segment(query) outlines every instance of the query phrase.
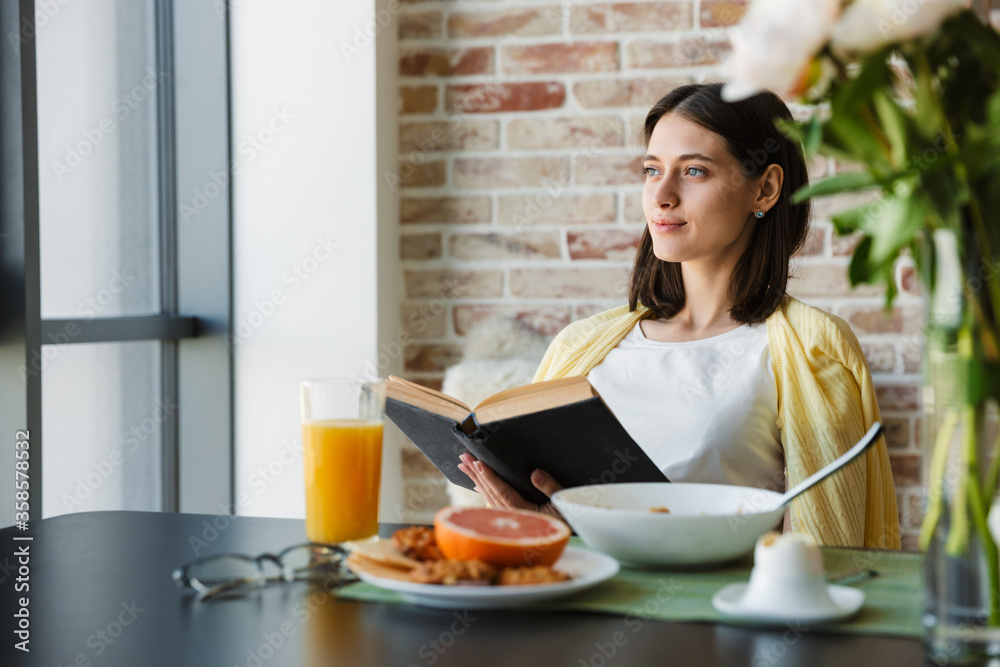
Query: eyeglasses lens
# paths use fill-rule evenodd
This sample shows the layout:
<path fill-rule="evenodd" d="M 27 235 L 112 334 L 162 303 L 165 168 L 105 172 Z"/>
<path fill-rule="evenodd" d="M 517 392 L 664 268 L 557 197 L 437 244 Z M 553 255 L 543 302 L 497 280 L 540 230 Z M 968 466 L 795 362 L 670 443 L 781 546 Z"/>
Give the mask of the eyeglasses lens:
<path fill-rule="evenodd" d="M 341 576 L 342 552 L 323 545 L 307 544 L 293 547 L 281 554 L 280 559 L 287 578 L 318 582 Z"/>
<path fill-rule="evenodd" d="M 242 556 L 226 555 L 208 559 L 194 564 L 188 568 L 188 578 L 196 588 L 203 589 L 202 592 L 223 588 L 230 590 L 242 590 L 260 585 L 263 580 L 263 574 L 258 564 L 253 560 Z"/>

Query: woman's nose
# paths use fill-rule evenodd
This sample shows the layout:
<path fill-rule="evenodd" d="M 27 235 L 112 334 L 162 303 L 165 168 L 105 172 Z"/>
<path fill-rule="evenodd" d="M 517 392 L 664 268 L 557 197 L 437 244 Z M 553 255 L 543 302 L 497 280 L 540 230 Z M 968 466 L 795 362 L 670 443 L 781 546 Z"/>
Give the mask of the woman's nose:
<path fill-rule="evenodd" d="M 664 208 L 676 207 L 678 202 L 677 183 L 670 174 L 665 174 L 657 185 L 654 195 L 654 201 L 657 206 Z"/>

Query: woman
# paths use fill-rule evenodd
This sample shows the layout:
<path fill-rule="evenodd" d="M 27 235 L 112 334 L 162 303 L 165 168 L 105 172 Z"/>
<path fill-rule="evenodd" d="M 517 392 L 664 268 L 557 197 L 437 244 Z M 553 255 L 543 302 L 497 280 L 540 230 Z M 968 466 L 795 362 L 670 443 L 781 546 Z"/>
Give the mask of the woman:
<path fill-rule="evenodd" d="M 805 238 L 810 204 L 791 204 L 791 195 L 808 181 L 802 151 L 773 127 L 775 117 L 791 118 L 780 98 L 767 92 L 733 104 L 721 101 L 721 84 L 693 84 L 671 91 L 650 110 L 644 125 L 645 141 L 643 207 L 647 224 L 639 245 L 629 284 L 629 304 L 569 325 L 550 345 L 534 381 L 585 375 L 634 439 L 673 481 L 723 483 L 778 489 L 793 486 L 850 448 L 880 417 L 870 373 L 856 337 L 844 321 L 786 295 L 789 259 Z M 829 545 L 900 548 L 895 490 L 883 439 L 860 460 L 792 502 L 790 525 Z M 551 504 L 530 505 L 481 462 L 466 454 L 460 466 L 491 505 L 555 511 Z M 561 487 L 549 474 L 536 470 L 531 482 L 549 496 Z"/>

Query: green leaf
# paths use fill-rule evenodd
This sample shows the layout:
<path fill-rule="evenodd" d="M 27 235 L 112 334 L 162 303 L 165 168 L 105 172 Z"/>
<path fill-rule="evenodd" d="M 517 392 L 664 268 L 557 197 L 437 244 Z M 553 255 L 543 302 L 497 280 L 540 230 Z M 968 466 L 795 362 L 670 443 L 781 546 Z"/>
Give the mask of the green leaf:
<path fill-rule="evenodd" d="M 792 204 L 798 204 L 810 198 L 829 195 L 847 191 L 852 191 L 872 186 L 877 184 L 869 172 L 849 172 L 833 176 L 807 185 L 801 188 L 792 195 Z"/>
<path fill-rule="evenodd" d="M 817 113 L 809 121 L 805 129 L 804 149 L 807 155 L 814 155 L 822 143 L 824 124 Z"/>
<path fill-rule="evenodd" d="M 924 223 L 925 215 L 917 197 L 886 197 L 881 212 L 870 227 L 865 230 L 872 238 L 868 259 L 869 264 L 875 269 L 895 260 L 902 248 L 911 245 Z"/>
<path fill-rule="evenodd" d="M 856 246 L 851 258 L 850 264 L 848 270 L 848 276 L 852 286 L 862 283 L 868 283 L 872 282 L 873 274 L 869 259 L 872 240 L 870 236 L 864 235 Z"/>
<path fill-rule="evenodd" d="M 840 212 L 832 216 L 831 220 L 838 235 L 847 235 L 861 229 L 866 229 L 871 227 L 870 221 L 876 217 L 880 208 L 883 204 L 881 199 L 850 209 Z"/>
<path fill-rule="evenodd" d="M 864 162 L 873 173 L 885 173 L 896 171 L 889 162 L 890 148 L 881 128 L 877 126 L 877 119 L 871 105 L 865 105 L 849 112 L 831 117 L 825 124 L 824 139 L 826 143 L 836 145 L 853 154 L 855 161 Z"/>
<path fill-rule="evenodd" d="M 887 85 L 890 81 L 891 73 L 888 63 L 888 59 L 891 49 L 883 49 L 862 59 L 860 72 L 852 79 L 846 82 L 842 88 L 836 92 L 831 102 L 833 117 L 841 116 L 845 114 L 856 114 L 859 107 L 863 106 L 871 99 L 873 92 Z"/>
<path fill-rule="evenodd" d="M 937 95 L 935 91 L 932 73 L 922 66 L 922 55 L 907 61 L 913 74 L 915 83 L 914 95 L 915 105 L 915 121 L 925 138 L 932 140 L 941 135 L 941 127 L 940 118 L 936 111 L 938 104 Z M 915 45 L 915 49 L 921 49 L 920 45 Z"/>
<path fill-rule="evenodd" d="M 884 90 L 880 89 L 873 92 L 873 102 L 882 128 L 889 141 L 891 149 L 891 162 L 894 168 L 899 169 L 906 163 L 908 149 L 907 120 L 903 111 L 889 96 Z"/>

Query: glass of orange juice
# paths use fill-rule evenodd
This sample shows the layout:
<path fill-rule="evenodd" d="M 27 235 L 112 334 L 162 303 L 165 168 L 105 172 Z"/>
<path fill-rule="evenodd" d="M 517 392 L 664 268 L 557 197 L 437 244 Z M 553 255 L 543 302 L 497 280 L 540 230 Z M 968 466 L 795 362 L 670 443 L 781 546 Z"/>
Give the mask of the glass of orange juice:
<path fill-rule="evenodd" d="M 306 536 L 310 542 L 333 543 L 368 537 L 377 533 L 383 426 L 386 390 L 384 380 L 364 380 L 357 378 L 330 378 L 300 381 L 299 387 L 306 498 Z"/>

